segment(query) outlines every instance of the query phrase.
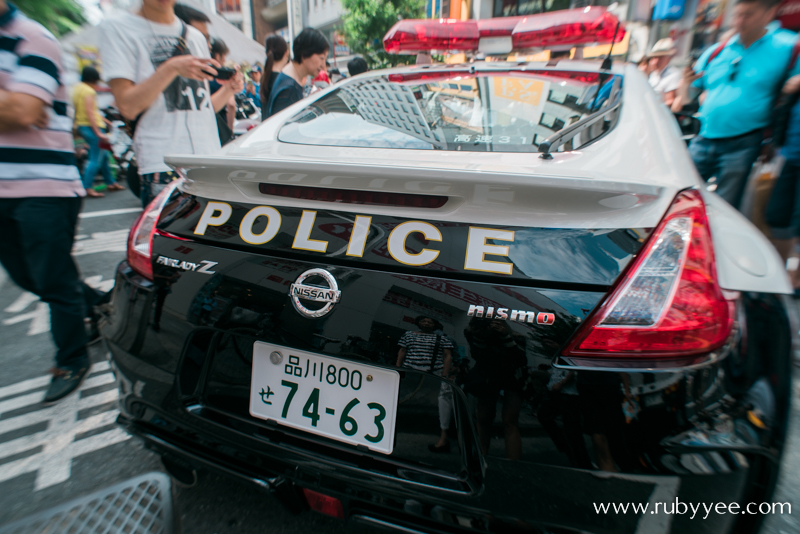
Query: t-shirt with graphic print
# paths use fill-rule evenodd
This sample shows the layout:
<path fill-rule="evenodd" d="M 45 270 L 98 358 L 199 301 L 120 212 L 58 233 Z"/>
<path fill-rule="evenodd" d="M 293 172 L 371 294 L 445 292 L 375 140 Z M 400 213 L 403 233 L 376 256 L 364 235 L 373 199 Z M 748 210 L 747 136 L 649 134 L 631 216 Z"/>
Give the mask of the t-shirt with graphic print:
<path fill-rule="evenodd" d="M 439 339 L 439 346 L 437 350 L 436 359 L 433 371 L 438 372 L 443 369 L 444 359 L 444 349 L 448 349 L 452 350 L 454 346 L 451 340 L 446 336 L 428 333 L 409 331 L 402 336 L 398 342 L 398 346 L 406 348 L 406 354 L 403 365 L 414 369 L 430 371 L 431 367 L 431 360 L 436 342 L 437 336 Z"/>
<path fill-rule="evenodd" d="M 220 148 L 220 142 L 208 83 L 181 77 L 177 77 L 138 119 L 133 144 L 140 175 L 171 170 L 164 162 L 164 156 L 174 154 L 208 154 Z M 139 84 L 152 76 L 158 66 L 175 55 L 185 26 L 176 16 L 174 23 L 168 25 L 153 22 L 131 13 L 125 13 L 120 16 L 101 23 L 102 41 L 101 52 L 104 80 L 127 79 Z M 200 32 L 191 27 L 186 27 L 186 44 L 190 54 L 202 58 L 210 58 L 207 41 Z"/>

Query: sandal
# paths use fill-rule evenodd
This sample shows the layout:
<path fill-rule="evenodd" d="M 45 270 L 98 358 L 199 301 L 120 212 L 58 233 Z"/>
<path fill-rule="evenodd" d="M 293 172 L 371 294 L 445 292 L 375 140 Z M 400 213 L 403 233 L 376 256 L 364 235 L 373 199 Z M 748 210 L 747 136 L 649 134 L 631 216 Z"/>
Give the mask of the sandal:
<path fill-rule="evenodd" d="M 102 193 L 100 193 L 91 188 L 87 188 L 89 189 L 86 189 L 87 196 L 92 197 L 103 197 L 106 196 Z"/>
<path fill-rule="evenodd" d="M 125 190 L 125 187 L 120 184 L 116 182 L 115 183 L 109 184 L 107 187 L 108 190 L 118 191 L 119 190 Z"/>

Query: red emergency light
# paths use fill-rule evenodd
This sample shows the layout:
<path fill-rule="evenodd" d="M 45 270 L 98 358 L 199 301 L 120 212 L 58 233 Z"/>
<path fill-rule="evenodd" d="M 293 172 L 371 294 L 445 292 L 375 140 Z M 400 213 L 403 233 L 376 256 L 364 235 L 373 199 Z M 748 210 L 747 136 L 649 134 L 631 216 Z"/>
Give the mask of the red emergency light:
<path fill-rule="evenodd" d="M 384 37 L 384 47 L 387 53 L 400 54 L 465 52 L 508 53 L 512 51 L 568 45 L 603 44 L 622 41 L 625 31 L 616 17 L 600 5 L 585 8 L 565 10 L 526 16 L 461 21 L 454 19 L 411 19 L 398 21 Z"/>
<path fill-rule="evenodd" d="M 460 21 L 456 19 L 406 19 L 397 22 L 387 33 L 384 39 L 384 47 L 387 53 L 394 54 L 413 54 L 432 51 L 441 52 L 477 50 L 479 42 L 478 26 L 475 20 Z"/>
<path fill-rule="evenodd" d="M 607 44 L 612 42 L 619 42 L 624 38 L 625 32 L 616 16 L 606 11 L 605 7 L 594 6 L 584 8 L 550 12 L 524 18 L 513 30 L 512 37 L 514 47 L 519 49 L 532 48 L 540 48 L 563 45 Z"/>

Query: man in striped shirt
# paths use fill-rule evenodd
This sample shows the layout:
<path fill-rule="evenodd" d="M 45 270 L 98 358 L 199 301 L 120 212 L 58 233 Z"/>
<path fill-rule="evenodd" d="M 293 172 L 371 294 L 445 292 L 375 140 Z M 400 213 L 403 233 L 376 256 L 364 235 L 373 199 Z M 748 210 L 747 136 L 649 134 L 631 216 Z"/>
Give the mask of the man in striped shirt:
<path fill-rule="evenodd" d="M 0 0 L 0 229 L 0 261 L 16 284 L 38 296 L 50 305 L 51 330 L 57 349 L 53 381 L 45 394 L 45 402 L 55 402 L 76 390 L 88 371 L 87 336 L 84 321 L 86 306 L 83 286 L 71 254 L 77 218 L 85 192 L 75 163 L 71 120 L 67 115 L 67 90 L 62 81 L 61 50 L 56 38 L 40 25 L 24 16 L 10 3 Z"/>

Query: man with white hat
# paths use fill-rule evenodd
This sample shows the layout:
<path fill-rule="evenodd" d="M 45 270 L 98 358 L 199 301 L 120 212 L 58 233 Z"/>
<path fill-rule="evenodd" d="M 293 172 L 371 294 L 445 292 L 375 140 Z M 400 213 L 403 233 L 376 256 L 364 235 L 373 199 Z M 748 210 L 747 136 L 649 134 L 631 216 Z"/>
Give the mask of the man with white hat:
<path fill-rule="evenodd" d="M 675 99 L 682 80 L 682 74 L 680 70 L 669 65 L 670 62 L 677 52 L 672 39 L 668 37 L 656 42 L 648 56 L 650 70 L 649 83 L 662 99 L 667 106 L 671 107 Z"/>

